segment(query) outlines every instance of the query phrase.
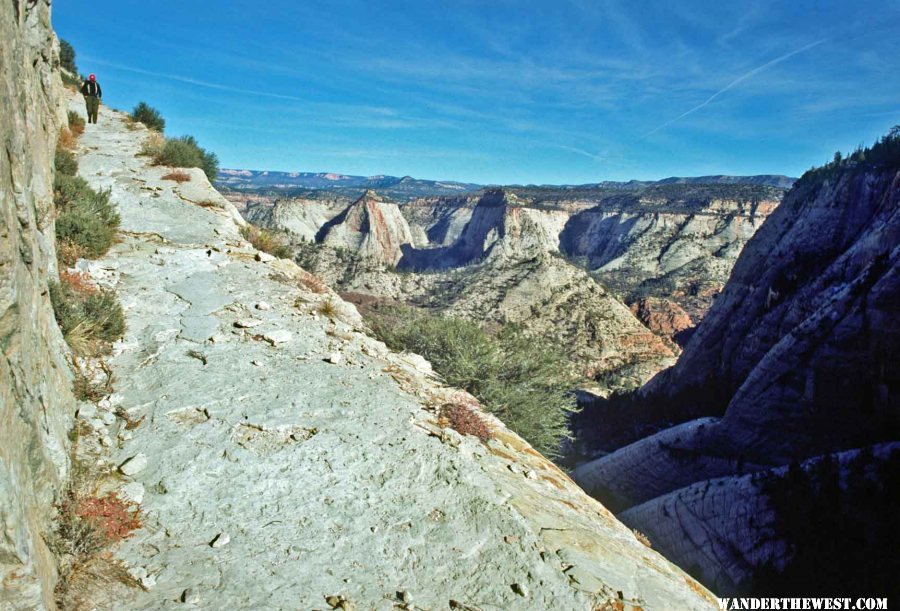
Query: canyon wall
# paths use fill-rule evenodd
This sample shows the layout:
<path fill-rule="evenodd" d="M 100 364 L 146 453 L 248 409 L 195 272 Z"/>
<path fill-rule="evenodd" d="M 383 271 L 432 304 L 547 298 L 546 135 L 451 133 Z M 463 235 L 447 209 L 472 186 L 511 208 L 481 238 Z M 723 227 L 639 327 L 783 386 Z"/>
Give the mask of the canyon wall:
<path fill-rule="evenodd" d="M 55 275 L 54 214 L 52 191 L 54 149 L 64 117 L 58 67 L 58 45 L 50 25 L 50 1 L 1 3 L 0 8 L 0 140 L 4 151 L 0 158 L 0 328 L 0 516 L 0 606 L 4 609 L 33 609 L 51 605 L 57 568 L 44 540 L 50 531 L 53 505 L 67 470 L 66 434 L 75 412 L 63 342 L 49 302 L 47 284 Z"/>

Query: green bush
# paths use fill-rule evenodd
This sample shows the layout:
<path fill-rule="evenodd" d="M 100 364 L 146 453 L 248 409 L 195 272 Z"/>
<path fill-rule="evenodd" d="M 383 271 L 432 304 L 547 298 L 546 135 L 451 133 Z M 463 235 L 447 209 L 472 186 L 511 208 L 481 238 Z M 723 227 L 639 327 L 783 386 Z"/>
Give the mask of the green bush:
<path fill-rule="evenodd" d="M 278 258 L 290 259 L 292 255 L 291 248 L 287 245 L 279 234 L 267 229 L 248 224 L 240 229 L 242 237 L 253 245 L 254 248 L 272 255 Z"/>
<path fill-rule="evenodd" d="M 55 158 L 54 162 L 56 173 L 68 176 L 75 176 L 78 169 L 78 163 L 75 157 L 72 153 L 61 148 L 57 148 L 55 154 Z"/>
<path fill-rule="evenodd" d="M 218 173 L 218 159 L 215 154 L 202 148 L 192 136 L 184 136 L 177 138 L 167 138 L 161 149 L 156 152 L 154 158 L 155 164 L 176 167 L 197 167 L 202 169 L 211 182 L 215 181 Z"/>
<path fill-rule="evenodd" d="M 104 255 L 113 243 L 121 219 L 109 199 L 109 192 L 95 192 L 81 177 L 57 174 L 54 185 L 54 199 L 58 212 L 56 224 L 57 239 L 62 243 L 68 243 L 77 246 L 83 257 L 96 258 Z"/>
<path fill-rule="evenodd" d="M 60 65 L 61 67 L 74 75 L 78 75 L 78 70 L 75 61 L 76 54 L 73 46 L 67 40 L 60 39 L 60 49 L 59 53 L 60 59 Z"/>
<path fill-rule="evenodd" d="M 75 111 L 69 110 L 67 114 L 67 120 L 69 129 L 77 135 L 83 133 L 85 125 L 85 120 Z"/>
<path fill-rule="evenodd" d="M 165 127 L 165 121 L 160 112 L 156 109 L 141 101 L 134 108 L 130 116 L 135 121 L 141 122 L 148 128 L 159 132 L 163 132 Z"/>
<path fill-rule="evenodd" d="M 108 344 L 122 337 L 125 330 L 125 320 L 124 313 L 113 291 L 100 289 L 82 290 L 65 281 L 57 283 L 49 283 L 50 296 L 57 322 L 66 340 L 75 352 L 82 355 L 97 354 L 104 352 Z"/>
<path fill-rule="evenodd" d="M 392 349 L 417 353 L 426 358 L 449 385 L 465 389 L 477 398 L 488 411 L 492 413 L 544 455 L 553 458 L 559 455 L 560 441 L 569 437 L 567 415 L 575 410 L 575 400 L 570 391 L 575 381 L 564 353 L 546 342 L 535 340 L 516 327 L 507 327 L 495 336 L 491 336 L 474 323 L 462 319 L 437 316 L 405 308 L 397 308 L 373 315 L 369 322 L 376 335 Z"/>

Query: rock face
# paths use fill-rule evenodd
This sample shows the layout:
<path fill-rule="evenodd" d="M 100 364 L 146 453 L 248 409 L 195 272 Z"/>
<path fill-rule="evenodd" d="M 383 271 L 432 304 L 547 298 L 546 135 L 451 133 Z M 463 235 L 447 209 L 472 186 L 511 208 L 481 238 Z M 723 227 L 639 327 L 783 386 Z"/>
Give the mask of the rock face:
<path fill-rule="evenodd" d="M 303 261 L 358 303 L 389 300 L 492 323 L 520 322 L 541 338 L 567 346 L 575 364 L 597 382 L 586 390 L 599 395 L 636 388 L 674 360 L 693 317 L 700 319 L 723 284 L 741 247 L 778 202 L 782 190 L 765 186 L 666 183 L 648 189 L 647 185 L 579 190 L 527 187 L 485 189 L 468 195 L 414 199 L 396 208 L 370 194 L 343 210 L 319 228 L 316 241 L 341 248 L 320 250 Z M 248 219 L 307 238 L 312 217 L 320 214 L 338 196 L 330 192 L 314 200 L 282 200 L 264 214 L 259 206 L 245 213 Z M 385 220 L 378 231 L 372 230 L 366 200 L 375 201 Z M 621 297 L 634 305 L 630 314 L 622 305 Z M 392 263 L 404 274 L 393 273 Z"/>
<path fill-rule="evenodd" d="M 194 205 L 137 154 L 145 132 L 128 130 L 121 115 L 107 112 L 105 120 L 82 137 L 81 175 L 95 188 L 109 189 L 129 232 L 104 259 L 87 265 L 88 273 L 114 285 L 127 313 L 127 333 L 108 362 L 118 382 L 109 407 L 140 425 L 97 424 L 99 437 L 109 439 L 109 465 L 127 465 L 144 456 L 124 487 L 139 488 L 145 526 L 115 552 L 144 586 L 111 599 L 103 586 L 88 591 L 86 605 L 99 608 L 162 608 L 177 600 L 208 608 L 322 608 L 327 604 L 386 609 L 411 600 L 423 608 L 594 609 L 603 605 L 695 609 L 716 607 L 711 594 L 652 550 L 553 465 L 459 391 L 441 386 L 421 357 L 390 353 L 383 344 L 365 335 L 357 311 L 297 265 L 287 260 L 257 261 L 253 250 L 241 240 L 231 209 Z M 484 443 L 444 426 L 435 410 L 446 404 L 466 405 L 484 419 L 494 438 Z M 216 196 L 204 178 L 194 176 L 194 189 Z"/>
<path fill-rule="evenodd" d="M 390 265 L 396 264 L 402 258 L 401 247 L 412 243 L 412 235 L 405 219 L 396 204 L 387 202 L 372 191 L 367 191 L 364 195 L 336 217 L 323 225 L 317 235 L 317 241 L 333 247 L 349 249 L 378 262 Z"/>
<path fill-rule="evenodd" d="M 728 284 L 687 345 L 676 366 L 659 375 L 641 390 L 631 409 L 648 411 L 648 419 L 686 420 L 697 415 L 712 415 L 667 429 L 578 468 L 574 477 L 584 486 L 622 509 L 643 503 L 671 504 L 664 497 L 688 486 L 744 487 L 734 476 L 827 454 L 897 440 L 900 418 L 900 355 L 895 348 L 900 344 L 900 173 L 893 169 L 847 170 L 823 180 L 801 180 L 743 250 Z M 732 586 L 749 578 L 756 556 L 741 559 L 737 551 L 730 568 L 719 566 L 715 554 L 700 562 L 700 569 L 715 581 L 725 569 Z M 736 488 L 730 502 L 692 516 L 692 531 L 723 519 L 721 511 L 754 512 Z M 654 509 L 628 512 L 633 527 L 651 530 L 657 517 Z M 672 534 L 657 541 L 665 552 L 680 544 Z M 761 531 L 751 529 L 746 538 L 761 536 Z M 678 499 L 694 493 L 680 491 Z"/>
<path fill-rule="evenodd" d="M 261 226 L 287 231 L 304 241 L 314 241 L 321 228 L 330 220 L 334 218 L 346 207 L 346 203 L 320 200 L 293 200 L 288 204 L 278 201 L 271 205 L 262 205 L 248 206 L 242 214 L 248 221 Z"/>
<path fill-rule="evenodd" d="M 585 259 L 588 267 L 603 283 L 628 295 L 635 301 L 647 296 L 672 299 L 698 321 L 709 307 L 714 297 L 725 283 L 742 248 L 777 206 L 782 192 L 775 189 L 752 191 L 744 198 L 724 199 L 704 192 L 680 191 L 668 193 L 673 187 L 653 189 L 637 195 L 627 194 L 607 199 L 600 205 L 574 215 L 560 236 L 562 251 L 571 257 Z"/>
<path fill-rule="evenodd" d="M 680 333 L 693 327 L 693 322 L 688 314 L 676 302 L 666 299 L 647 297 L 633 304 L 630 308 L 631 312 L 653 332 L 666 338 L 672 339 Z"/>
<path fill-rule="evenodd" d="M 449 245 L 436 248 L 417 249 L 410 246 L 405 247 L 399 267 L 415 271 L 447 269 L 465 266 L 484 259 L 499 260 L 520 260 L 559 250 L 559 236 L 569 216 L 565 211 L 545 211 L 524 207 L 524 202 L 510 192 L 500 189 L 486 191 L 477 203 L 457 237 Z M 437 237 L 446 241 L 446 235 Z"/>
<path fill-rule="evenodd" d="M 0 198 L 0 351 L 0 499 L 0 609 L 34 609 L 52 605 L 56 571 L 55 562 L 44 541 L 51 528 L 52 507 L 67 469 L 66 435 L 74 410 L 64 346 L 48 299 L 47 282 L 55 276 L 55 260 L 52 191 L 53 155 L 61 124 L 61 84 L 59 80 L 57 43 L 49 23 L 49 2 L 5 2 L 0 5 L 0 97 L 3 106 L 0 115 Z"/>
<path fill-rule="evenodd" d="M 674 363 L 675 355 L 662 339 L 643 326 L 626 307 L 587 274 L 558 257 L 541 253 L 532 259 L 523 260 L 509 259 L 491 260 L 473 269 L 456 283 L 455 294 L 447 295 L 441 310 L 447 314 L 488 323 L 520 325 L 539 340 L 563 346 L 583 375 L 595 381 L 584 389 L 600 395 L 639 387 L 660 370 Z"/>

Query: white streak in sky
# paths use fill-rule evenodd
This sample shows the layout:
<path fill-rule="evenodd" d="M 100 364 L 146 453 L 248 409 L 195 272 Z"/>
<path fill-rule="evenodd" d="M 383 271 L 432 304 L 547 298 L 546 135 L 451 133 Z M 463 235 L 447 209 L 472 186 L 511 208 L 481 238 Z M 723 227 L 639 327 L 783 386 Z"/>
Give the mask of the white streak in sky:
<path fill-rule="evenodd" d="M 709 104 L 715 99 L 744 81 L 769 68 L 797 55 L 824 43 L 827 39 L 823 39 L 807 45 L 768 62 L 751 70 L 734 80 L 726 86 L 713 94 L 703 102 L 678 116 L 660 125 L 644 135 L 643 139 L 653 134 L 681 119 L 701 109 Z"/>
<path fill-rule="evenodd" d="M 257 90 L 242 89 L 172 74 L 161 73 L 123 65 L 104 61 L 86 57 L 84 60 L 97 64 L 124 71 L 182 82 L 188 84 L 217 90 L 250 95 L 302 102 L 309 102 L 306 99 L 295 96 L 268 92 Z"/>

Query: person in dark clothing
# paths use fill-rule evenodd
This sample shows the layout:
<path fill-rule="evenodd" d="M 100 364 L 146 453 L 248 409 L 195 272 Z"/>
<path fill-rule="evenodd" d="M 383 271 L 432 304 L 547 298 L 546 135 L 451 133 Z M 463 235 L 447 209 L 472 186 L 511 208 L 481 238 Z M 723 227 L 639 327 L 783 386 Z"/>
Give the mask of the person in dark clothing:
<path fill-rule="evenodd" d="M 90 74 L 88 80 L 84 82 L 81 88 L 81 93 L 83 94 L 86 104 L 88 123 L 96 124 L 100 102 L 102 95 L 102 90 L 94 74 Z"/>

